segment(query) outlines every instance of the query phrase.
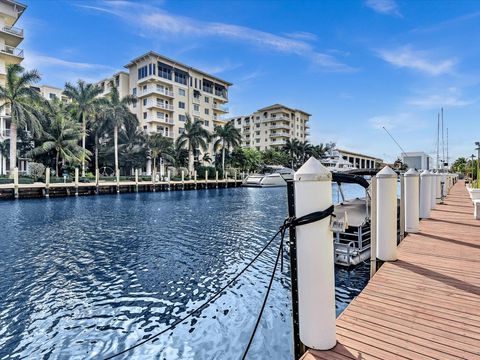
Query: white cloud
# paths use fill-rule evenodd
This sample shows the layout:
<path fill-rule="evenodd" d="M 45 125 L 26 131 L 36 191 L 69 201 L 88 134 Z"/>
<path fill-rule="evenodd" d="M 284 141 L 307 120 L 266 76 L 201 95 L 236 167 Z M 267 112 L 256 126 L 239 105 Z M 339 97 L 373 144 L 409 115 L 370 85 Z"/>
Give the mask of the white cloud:
<path fill-rule="evenodd" d="M 308 41 L 314 41 L 318 40 L 318 36 L 316 34 L 308 32 L 299 31 L 297 32 L 285 33 L 286 36 L 294 39 L 298 39 Z"/>
<path fill-rule="evenodd" d="M 380 130 L 384 127 L 388 130 L 394 130 L 404 132 L 409 132 L 417 130 L 425 127 L 425 122 L 420 119 L 414 114 L 407 112 L 403 112 L 395 114 L 374 116 L 368 119 L 368 121 L 372 128 Z"/>
<path fill-rule="evenodd" d="M 106 69 L 104 68 L 112 69 L 108 66 L 99 64 L 79 62 L 75 62 L 49 56 L 33 53 L 28 53 L 28 55 L 23 63 L 24 67 L 35 68 L 41 68 L 43 65 L 48 67 L 52 66 L 84 70 L 85 69 Z"/>
<path fill-rule="evenodd" d="M 44 55 L 26 50 L 25 60 L 22 62 L 22 66 L 28 69 L 38 69 L 42 76 L 42 83 L 46 82 L 48 84 L 61 87 L 67 81 L 77 81 L 78 79 L 82 79 L 88 82 L 95 82 L 110 75 L 117 70 L 116 69 L 106 65 L 91 63 L 71 61 L 55 57 Z"/>
<path fill-rule="evenodd" d="M 466 99 L 462 98 L 461 92 L 455 87 L 451 87 L 440 93 L 434 93 L 428 94 L 424 93 L 420 93 L 411 98 L 407 102 L 408 104 L 422 108 L 429 109 L 437 109 L 441 107 L 464 107 L 473 104 L 478 100 L 472 99 Z"/>
<path fill-rule="evenodd" d="M 389 63 L 400 68 L 408 68 L 422 72 L 432 76 L 436 76 L 451 73 L 453 70 L 456 63 L 456 60 L 452 58 L 441 60 L 432 60 L 427 52 L 414 50 L 409 46 L 405 46 L 400 48 L 388 50 L 380 50 L 378 54 L 380 58 Z"/>
<path fill-rule="evenodd" d="M 376 12 L 383 14 L 401 16 L 397 3 L 393 0 L 366 0 L 364 4 Z"/>
<path fill-rule="evenodd" d="M 336 72 L 346 72 L 355 71 L 351 67 L 338 61 L 335 57 L 316 51 L 312 45 L 306 40 L 312 40 L 314 34 L 302 32 L 283 36 L 239 25 L 217 22 L 211 22 L 201 21 L 188 17 L 175 15 L 158 8 L 127 1 L 107 2 L 105 1 L 96 6 L 84 5 L 75 5 L 82 8 L 111 14 L 121 18 L 131 26 L 136 28 L 145 35 L 147 27 L 153 36 L 167 35 L 181 37 L 217 37 L 246 43 L 263 49 L 301 56 L 306 58 L 325 70 Z"/>

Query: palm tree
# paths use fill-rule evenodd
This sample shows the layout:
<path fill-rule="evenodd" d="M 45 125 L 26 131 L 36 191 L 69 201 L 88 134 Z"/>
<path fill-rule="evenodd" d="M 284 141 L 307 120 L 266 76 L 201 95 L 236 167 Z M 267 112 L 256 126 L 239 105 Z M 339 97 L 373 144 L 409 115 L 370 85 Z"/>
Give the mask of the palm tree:
<path fill-rule="evenodd" d="M 205 152 L 202 157 L 202 161 L 204 166 L 205 166 L 205 163 L 211 163 L 212 161 L 212 159 L 209 153 L 207 152 Z"/>
<path fill-rule="evenodd" d="M 196 120 L 192 122 L 190 117 L 188 114 L 186 117 L 185 128 L 184 132 L 177 138 L 177 143 L 179 147 L 186 147 L 188 150 L 188 170 L 191 177 L 194 171 L 194 154 L 196 149 L 200 148 L 205 151 L 207 147 L 208 142 L 211 136 L 207 130 L 203 128 L 201 120 Z"/>
<path fill-rule="evenodd" d="M 41 80 L 37 70 L 25 71 L 23 67 L 17 64 L 11 64 L 7 66 L 6 80 L 5 85 L 0 85 L 0 109 L 10 108 L 10 117 L 11 121 L 10 126 L 10 174 L 12 174 L 17 162 L 17 127 L 27 128 L 32 136 L 42 131 L 41 121 L 42 115 L 35 103 L 44 102 L 39 92 L 30 86 Z"/>
<path fill-rule="evenodd" d="M 303 141 L 305 142 L 299 142 L 299 144 L 298 149 L 301 162 L 302 165 L 306 160 L 307 156 L 312 156 L 312 154 L 313 146 L 307 141 Z"/>
<path fill-rule="evenodd" d="M 172 162 L 174 161 L 173 152 L 173 143 L 172 139 L 166 137 L 159 133 L 154 134 L 149 136 L 148 141 L 148 146 L 151 152 L 151 156 L 153 159 L 153 168 L 156 169 L 156 162 L 157 158 L 163 159 Z"/>
<path fill-rule="evenodd" d="M 28 152 L 27 155 L 32 156 L 36 156 L 46 154 L 51 152 L 55 152 L 55 165 L 56 175 L 59 176 L 59 166 L 61 158 L 62 166 L 66 163 L 79 162 L 84 158 L 88 158 L 90 152 L 77 144 L 82 136 L 82 130 L 79 123 L 70 117 L 70 113 L 66 110 L 64 105 L 60 102 L 52 102 L 52 111 L 47 114 L 47 124 L 42 136 L 42 144 Z"/>
<path fill-rule="evenodd" d="M 85 151 L 87 128 L 87 122 L 91 120 L 99 105 L 103 101 L 97 96 L 102 93 L 102 89 L 96 85 L 87 83 L 82 80 L 78 80 L 77 84 L 66 83 L 64 89 L 63 93 L 67 96 L 72 99 L 71 108 L 77 115 L 82 124 L 82 147 Z M 85 159 L 82 159 L 82 177 L 85 177 Z"/>
<path fill-rule="evenodd" d="M 288 154 L 292 169 L 295 169 L 295 165 L 297 158 L 299 154 L 300 143 L 298 139 L 287 139 L 286 143 L 283 148 L 283 150 Z"/>
<path fill-rule="evenodd" d="M 240 132 L 234 125 L 232 122 L 228 122 L 225 126 L 216 126 L 214 131 L 214 135 L 217 139 L 214 144 L 214 152 L 221 148 L 222 150 L 222 173 L 225 174 L 225 152 L 229 151 L 230 147 L 236 147 L 240 145 L 242 138 Z"/>
<path fill-rule="evenodd" d="M 112 79 L 109 84 L 110 88 L 110 91 L 105 100 L 105 105 L 102 110 L 102 116 L 105 116 L 108 122 L 113 128 L 115 159 L 115 172 L 117 173 L 119 169 L 118 148 L 118 136 L 119 128 L 122 128 L 128 121 L 138 126 L 138 118 L 129 110 L 128 106 L 135 103 L 137 99 L 134 95 L 127 95 L 121 98 L 117 87 Z"/>

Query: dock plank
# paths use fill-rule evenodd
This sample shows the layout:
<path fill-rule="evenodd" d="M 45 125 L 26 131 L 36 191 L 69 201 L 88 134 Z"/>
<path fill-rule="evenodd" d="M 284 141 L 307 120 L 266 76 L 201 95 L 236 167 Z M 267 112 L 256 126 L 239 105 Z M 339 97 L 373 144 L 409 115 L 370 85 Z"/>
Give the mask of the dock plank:
<path fill-rule="evenodd" d="M 301 360 L 348 359 L 480 359 L 480 221 L 473 219 L 473 206 L 463 182 L 459 181 L 452 188 L 443 204 L 437 204 L 430 219 L 421 220 L 419 233 L 408 235 L 398 247 L 398 261 L 384 264 L 366 286 L 337 319 L 337 345 L 329 351 L 308 350 Z"/>

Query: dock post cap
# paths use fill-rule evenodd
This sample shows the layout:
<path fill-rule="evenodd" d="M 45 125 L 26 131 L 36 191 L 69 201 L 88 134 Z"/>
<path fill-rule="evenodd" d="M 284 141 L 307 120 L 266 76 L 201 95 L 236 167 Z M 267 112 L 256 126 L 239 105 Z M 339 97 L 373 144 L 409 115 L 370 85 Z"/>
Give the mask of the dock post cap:
<path fill-rule="evenodd" d="M 429 176 L 431 175 L 429 171 L 427 170 L 423 170 L 420 175 L 420 176 L 424 177 L 425 176 Z"/>
<path fill-rule="evenodd" d="M 397 177 L 397 173 L 390 168 L 389 166 L 385 166 L 381 171 L 376 174 L 376 177 L 379 178 L 390 178 Z"/>
<path fill-rule="evenodd" d="M 408 170 L 408 171 L 404 173 L 404 177 L 420 176 L 419 175 L 419 173 L 414 169 L 412 168 Z"/>
<path fill-rule="evenodd" d="M 294 181 L 329 181 L 332 179 L 332 175 L 330 171 L 326 167 L 321 164 L 321 162 L 312 156 L 298 169 L 294 176 Z"/>

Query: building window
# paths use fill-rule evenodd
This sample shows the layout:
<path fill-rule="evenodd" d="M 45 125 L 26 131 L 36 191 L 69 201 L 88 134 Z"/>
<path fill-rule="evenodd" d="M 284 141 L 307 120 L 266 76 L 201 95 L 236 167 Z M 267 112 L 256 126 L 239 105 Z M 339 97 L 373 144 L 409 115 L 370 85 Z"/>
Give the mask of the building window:
<path fill-rule="evenodd" d="M 180 96 L 185 96 L 186 93 L 184 89 L 178 89 L 178 92 Z"/>
<path fill-rule="evenodd" d="M 259 143 L 260 141 L 261 140 L 257 138 L 256 140 L 255 138 L 256 143 Z"/>
<path fill-rule="evenodd" d="M 179 114 L 178 119 L 180 121 L 185 122 L 186 120 L 186 116 L 181 114 Z"/>
<path fill-rule="evenodd" d="M 52 93 L 49 93 L 49 98 L 52 99 L 56 99 L 57 97 L 56 98 L 56 94 Z"/>
<path fill-rule="evenodd" d="M 240 125 L 241 125 L 241 119 L 237 119 L 237 124 Z"/>
<path fill-rule="evenodd" d="M 144 112 L 143 115 L 143 119 L 147 119 L 147 112 Z"/>
<path fill-rule="evenodd" d="M 206 109 L 204 110 L 206 115 L 209 115 L 209 109 Z"/>
<path fill-rule="evenodd" d="M 178 128 L 179 132 L 179 134 L 183 134 L 185 131 L 185 129 L 183 128 Z"/>
<path fill-rule="evenodd" d="M 185 102 L 183 102 L 179 101 L 178 106 L 180 109 L 185 109 Z"/>
<path fill-rule="evenodd" d="M 188 75 L 187 73 L 177 69 L 175 69 L 175 82 L 185 85 L 187 85 L 187 81 Z"/>
<path fill-rule="evenodd" d="M 137 88 L 133 88 L 132 91 L 132 93 L 135 97 L 137 94 Z"/>
<path fill-rule="evenodd" d="M 194 104 L 194 111 L 199 111 L 199 105 L 198 104 Z"/>
<path fill-rule="evenodd" d="M 158 112 L 158 110 L 156 114 L 158 119 L 165 119 L 165 114 L 161 112 Z"/>
<path fill-rule="evenodd" d="M 146 106 L 147 104 L 147 99 L 143 99 L 143 106 Z"/>
<path fill-rule="evenodd" d="M 209 97 L 205 96 L 205 102 L 208 103 L 209 103 Z"/>
<path fill-rule="evenodd" d="M 147 65 L 144 66 L 138 69 L 138 79 L 141 79 L 148 76 L 148 69 Z"/>
<path fill-rule="evenodd" d="M 209 120 L 204 120 L 204 125 L 208 127 L 209 125 Z"/>
<path fill-rule="evenodd" d="M 168 65 L 158 62 L 157 65 L 158 72 L 158 76 L 170 80 L 172 80 L 172 67 Z"/>

